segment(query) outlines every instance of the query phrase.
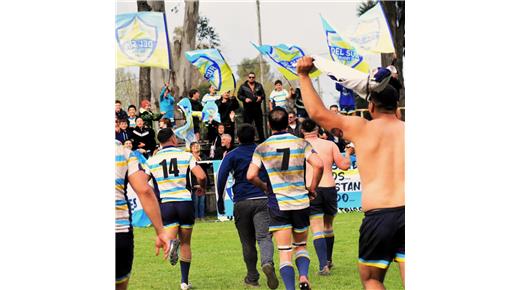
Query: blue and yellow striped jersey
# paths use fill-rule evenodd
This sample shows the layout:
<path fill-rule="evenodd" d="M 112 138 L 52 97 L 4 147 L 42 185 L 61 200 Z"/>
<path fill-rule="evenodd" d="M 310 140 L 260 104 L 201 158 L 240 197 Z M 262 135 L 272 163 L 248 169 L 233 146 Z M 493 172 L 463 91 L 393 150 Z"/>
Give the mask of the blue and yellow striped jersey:
<path fill-rule="evenodd" d="M 162 203 L 180 201 L 191 201 L 191 192 L 186 188 L 187 184 L 187 177 L 189 173 L 189 168 L 193 168 L 196 164 L 195 160 L 190 152 L 187 152 L 180 149 L 169 146 L 166 146 L 155 155 L 147 160 L 145 168 L 146 173 L 152 176 L 155 180 L 159 190 Z"/>
<path fill-rule="evenodd" d="M 120 142 L 116 140 L 115 153 L 115 199 L 116 221 L 116 233 L 124 232 L 128 232 L 131 227 L 130 213 L 128 201 L 126 193 L 127 176 L 131 175 L 139 170 L 138 161 L 134 154 L 128 149 L 122 146 Z"/>
<path fill-rule="evenodd" d="M 305 187 L 305 178 L 304 171 L 305 161 L 314 151 L 308 142 L 289 133 L 283 132 L 272 136 L 267 139 L 257 147 L 253 155 L 251 162 L 260 168 L 263 164 L 267 171 L 273 192 L 280 210 L 296 210 L 305 208 L 309 206 L 308 190 Z"/>
<path fill-rule="evenodd" d="M 289 95 L 289 93 L 284 89 L 283 89 L 280 91 L 273 90 L 270 95 L 270 100 L 273 104 L 273 108 L 275 106 L 283 107 L 281 108 L 287 109 L 287 98 Z"/>

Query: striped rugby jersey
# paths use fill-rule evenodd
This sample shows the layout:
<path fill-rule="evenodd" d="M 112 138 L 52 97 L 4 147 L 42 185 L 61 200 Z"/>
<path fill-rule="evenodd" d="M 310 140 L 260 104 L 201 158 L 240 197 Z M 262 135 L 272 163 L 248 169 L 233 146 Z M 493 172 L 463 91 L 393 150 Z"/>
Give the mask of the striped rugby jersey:
<path fill-rule="evenodd" d="M 160 192 L 161 203 L 180 201 L 191 201 L 191 192 L 186 188 L 187 184 L 187 177 L 189 174 L 189 169 L 196 166 L 196 162 L 191 153 L 171 146 L 166 146 L 155 155 L 147 160 L 145 168 L 145 172 L 154 178 Z"/>
<path fill-rule="evenodd" d="M 289 95 L 289 93 L 284 89 L 283 89 L 280 91 L 273 90 L 270 95 L 270 100 L 273 104 L 273 108 L 275 106 L 279 106 L 285 109 L 287 109 L 287 98 Z"/>
<path fill-rule="evenodd" d="M 129 205 L 126 193 L 127 176 L 131 175 L 139 170 L 137 158 L 135 156 L 130 150 L 122 146 L 120 142 L 116 140 L 115 153 L 115 191 L 116 229 L 116 233 L 128 232 L 131 228 L 130 212 Z"/>
<path fill-rule="evenodd" d="M 308 191 L 305 187 L 305 181 L 304 168 L 306 159 L 314 152 L 310 143 L 287 132 L 281 132 L 273 135 L 267 139 L 256 148 L 252 158 L 252 163 L 261 168 L 262 162 L 266 169 L 269 177 L 270 184 L 280 210 L 295 210 L 307 208 L 309 205 Z"/>

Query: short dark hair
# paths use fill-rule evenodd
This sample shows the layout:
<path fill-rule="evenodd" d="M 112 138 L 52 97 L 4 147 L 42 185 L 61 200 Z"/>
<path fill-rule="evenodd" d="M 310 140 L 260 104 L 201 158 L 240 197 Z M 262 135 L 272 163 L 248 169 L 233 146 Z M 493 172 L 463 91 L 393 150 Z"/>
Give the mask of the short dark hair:
<path fill-rule="evenodd" d="M 282 85 L 282 82 L 280 80 L 276 80 L 274 83 L 275 85 L 279 84 Z"/>
<path fill-rule="evenodd" d="M 332 109 L 334 107 L 339 108 L 338 105 L 334 104 L 330 106 L 329 109 Z"/>
<path fill-rule="evenodd" d="M 317 129 L 317 124 L 312 119 L 306 118 L 302 123 L 301 127 L 304 132 L 311 132 Z"/>
<path fill-rule="evenodd" d="M 252 74 L 256 76 L 256 74 L 255 73 L 251 71 L 251 72 L 248 73 L 248 75 Z"/>
<path fill-rule="evenodd" d="M 189 92 L 189 97 L 191 98 L 199 91 L 196 89 L 191 89 Z"/>
<path fill-rule="evenodd" d="M 278 107 L 273 108 L 273 110 L 269 112 L 268 118 L 269 124 L 272 129 L 277 131 L 281 131 L 287 129 L 288 123 L 288 114 L 287 112 L 284 108 L 276 106 Z"/>
<path fill-rule="evenodd" d="M 119 123 L 122 123 L 123 122 L 128 124 L 128 120 L 123 118 L 122 119 L 118 119 Z"/>
<path fill-rule="evenodd" d="M 223 126 L 225 129 L 225 125 L 223 123 L 219 123 L 217 126 L 217 128 L 221 126 Z"/>
<path fill-rule="evenodd" d="M 254 143 L 255 134 L 255 130 L 253 126 L 249 124 L 243 124 L 238 128 L 237 132 L 238 140 L 243 144 L 250 144 Z"/>
<path fill-rule="evenodd" d="M 173 135 L 173 130 L 170 128 L 164 128 L 160 130 L 159 131 L 157 134 L 157 138 L 160 143 L 164 143 L 168 141 Z"/>
<path fill-rule="evenodd" d="M 190 149 L 194 146 L 200 143 L 196 141 L 194 141 L 190 143 Z"/>
<path fill-rule="evenodd" d="M 137 110 L 135 105 L 129 105 L 127 110 L 130 110 L 130 108 L 135 108 L 133 109 Z"/>
<path fill-rule="evenodd" d="M 399 95 L 396 89 L 392 86 L 389 83 L 382 91 L 378 92 L 372 92 L 370 95 L 369 102 L 372 102 L 374 104 L 376 111 L 383 113 L 391 114 L 395 113 L 398 106 L 399 99 Z"/>
<path fill-rule="evenodd" d="M 121 101 L 117 100 L 115 100 L 115 104 L 121 104 Z"/>

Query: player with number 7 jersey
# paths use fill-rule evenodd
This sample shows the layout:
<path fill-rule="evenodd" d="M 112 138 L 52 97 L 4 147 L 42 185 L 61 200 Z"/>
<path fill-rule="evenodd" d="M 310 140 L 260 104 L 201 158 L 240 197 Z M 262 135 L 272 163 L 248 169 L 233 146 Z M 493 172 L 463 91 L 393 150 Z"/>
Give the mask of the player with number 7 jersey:
<path fill-rule="evenodd" d="M 170 263 L 174 266 L 180 258 L 181 270 L 181 289 L 190 289 L 191 285 L 188 280 L 189 273 L 189 269 L 191 262 L 191 236 L 194 223 L 194 209 L 193 202 L 191 198 L 191 191 L 187 188 L 189 184 L 190 172 L 191 171 L 201 186 L 200 189 L 204 195 L 206 176 L 202 168 L 196 164 L 195 159 L 191 153 L 174 147 L 178 143 L 171 128 L 165 128 L 158 131 L 157 138 L 161 145 L 162 149 L 152 157 L 148 159 L 143 169 L 147 174 L 153 178 L 154 184 L 159 191 L 161 214 L 165 230 L 172 242 L 169 255 Z M 180 256 L 178 251 L 180 245 Z"/>
<path fill-rule="evenodd" d="M 270 218 L 269 229 L 274 235 L 279 252 L 280 262 L 279 269 L 286 289 L 295 289 L 294 277 L 295 273 L 292 263 L 292 255 L 294 250 L 296 257 L 295 261 L 299 274 L 299 289 L 310 289 L 310 284 L 308 278 L 308 271 L 310 260 L 306 245 L 309 222 L 309 198 L 315 198 L 316 188 L 321 178 L 323 171 L 323 164 L 321 160 L 308 142 L 287 132 L 288 120 L 288 113 L 282 107 L 275 107 L 269 114 L 268 118 L 273 134 L 255 149 L 247 174 L 247 180 L 268 193 L 268 209 Z M 305 166 L 306 160 L 313 168 L 313 178 L 308 189 L 305 185 Z M 263 164 L 268 174 L 268 184 L 264 183 L 258 176 L 259 171 Z"/>

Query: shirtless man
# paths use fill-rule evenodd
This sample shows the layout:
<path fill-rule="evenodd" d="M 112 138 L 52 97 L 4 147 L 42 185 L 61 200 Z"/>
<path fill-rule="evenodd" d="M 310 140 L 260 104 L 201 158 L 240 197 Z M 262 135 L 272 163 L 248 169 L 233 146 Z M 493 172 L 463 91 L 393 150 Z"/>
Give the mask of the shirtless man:
<path fill-rule="evenodd" d="M 347 170 L 350 166 L 350 157 L 348 152 L 345 158 L 341 154 L 337 145 L 331 141 L 322 139 L 318 137 L 319 126 L 311 119 L 305 119 L 301 126 L 301 131 L 306 141 L 310 143 L 322 161 L 324 166 L 322 177 L 316 190 L 317 194 L 316 198 L 310 201 L 310 224 L 313 235 L 313 242 L 319 261 L 319 275 L 328 275 L 332 266 L 332 256 L 334 240 L 333 223 L 334 218 L 337 212 L 337 195 L 336 184 L 332 174 L 332 164 L 334 161 L 339 169 Z M 313 171 L 311 166 L 306 166 L 306 185 L 309 186 L 313 175 Z"/>
<path fill-rule="evenodd" d="M 386 272 L 391 261 L 395 260 L 399 263 L 402 281 L 404 287 L 405 275 L 405 226 L 404 215 L 405 211 L 404 202 L 404 123 L 397 118 L 398 95 L 395 89 L 387 85 L 380 93 L 372 92 L 368 97 L 369 104 L 368 108 L 373 120 L 369 121 L 361 117 L 337 115 L 327 110 L 313 87 L 309 74 L 314 66 L 312 57 L 306 56 L 298 61 L 297 67 L 304 104 L 311 118 L 328 131 L 337 128 L 343 131 L 345 139 L 350 140 L 355 144 L 358 161 L 358 166 L 363 190 L 362 199 L 362 207 L 365 214 L 360 230 L 359 247 L 359 267 L 360 277 L 365 289 L 385 289 L 383 283 Z"/>

